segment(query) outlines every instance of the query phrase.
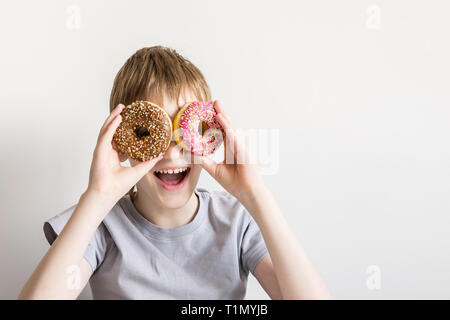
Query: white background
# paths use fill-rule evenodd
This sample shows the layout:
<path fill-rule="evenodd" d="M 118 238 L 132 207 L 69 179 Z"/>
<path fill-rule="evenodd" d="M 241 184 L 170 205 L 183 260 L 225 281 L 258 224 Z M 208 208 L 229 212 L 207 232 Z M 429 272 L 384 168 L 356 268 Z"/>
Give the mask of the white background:
<path fill-rule="evenodd" d="M 264 176 L 289 222 L 327 282 L 334 297 L 343 299 L 450 298 L 450 243 L 449 228 L 450 190 L 450 61 L 450 2 L 444 1 L 234 1 L 55 1 L 4 1 L 0 15 L 1 55 L 0 64 L 1 139 L 0 220 L 0 298 L 15 299 L 26 280 L 49 247 L 42 231 L 43 222 L 76 202 L 87 185 L 89 168 L 99 128 L 108 114 L 109 96 L 115 74 L 129 56 L 142 47 L 160 44 L 177 49 L 201 69 L 212 89 L 213 97 L 219 100 L 240 128 L 278 129 L 280 141 L 274 158 L 279 164 L 276 174 Z M 366 269 L 378 265 L 381 288 L 372 291 L 366 284 L 372 275 Z M 268 298 L 255 280 L 250 278 L 247 298 Z M 215 189 L 220 187 L 203 172 L 199 186 Z M 71 5 L 80 9 L 80 19 L 75 18 Z M 90 298 L 86 290 L 81 298 Z"/>

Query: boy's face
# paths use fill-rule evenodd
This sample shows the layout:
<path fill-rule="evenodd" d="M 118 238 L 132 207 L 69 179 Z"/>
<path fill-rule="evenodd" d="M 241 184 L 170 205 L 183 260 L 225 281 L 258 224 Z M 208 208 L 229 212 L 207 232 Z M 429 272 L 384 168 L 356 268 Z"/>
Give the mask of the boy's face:
<path fill-rule="evenodd" d="M 152 202 L 161 207 L 172 208 L 179 208 L 185 205 L 192 195 L 197 184 L 201 170 L 201 166 L 190 159 L 190 152 L 183 153 L 182 149 L 172 140 L 169 147 L 161 160 L 157 162 L 153 168 L 137 183 L 138 193 L 144 193 Z M 153 99 L 147 99 L 152 102 L 163 108 L 171 118 L 172 122 L 180 108 L 186 103 L 191 101 L 198 100 L 192 94 L 188 93 L 185 101 L 182 97 L 177 101 L 170 100 L 163 96 L 162 101 L 156 101 Z M 137 162 L 130 158 L 131 165 L 135 166 Z"/>

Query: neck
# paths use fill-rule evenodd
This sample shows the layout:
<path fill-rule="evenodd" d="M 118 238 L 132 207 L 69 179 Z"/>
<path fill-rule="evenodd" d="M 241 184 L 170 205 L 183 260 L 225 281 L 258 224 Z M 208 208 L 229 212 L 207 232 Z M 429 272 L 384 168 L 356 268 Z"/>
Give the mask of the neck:
<path fill-rule="evenodd" d="M 190 223 L 194 218 L 198 210 L 199 204 L 198 196 L 193 192 L 190 198 L 185 205 L 179 208 L 168 208 L 159 206 L 144 193 L 138 191 L 132 200 L 136 209 L 141 215 L 152 223 L 162 228 L 175 228 Z"/>

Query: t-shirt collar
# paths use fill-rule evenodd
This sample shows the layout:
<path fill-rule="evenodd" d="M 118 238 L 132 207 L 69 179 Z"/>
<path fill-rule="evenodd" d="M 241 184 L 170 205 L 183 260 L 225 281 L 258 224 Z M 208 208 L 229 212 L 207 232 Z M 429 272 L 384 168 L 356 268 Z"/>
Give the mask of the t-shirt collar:
<path fill-rule="evenodd" d="M 135 207 L 128 193 L 119 201 L 122 208 L 125 211 L 130 215 L 133 221 L 143 234 L 150 238 L 162 240 L 167 239 L 175 239 L 191 233 L 197 229 L 203 222 L 206 216 L 202 195 L 198 193 L 197 189 L 194 191 L 199 200 L 198 210 L 193 220 L 186 224 L 175 228 L 162 228 L 152 223 L 140 214 Z"/>

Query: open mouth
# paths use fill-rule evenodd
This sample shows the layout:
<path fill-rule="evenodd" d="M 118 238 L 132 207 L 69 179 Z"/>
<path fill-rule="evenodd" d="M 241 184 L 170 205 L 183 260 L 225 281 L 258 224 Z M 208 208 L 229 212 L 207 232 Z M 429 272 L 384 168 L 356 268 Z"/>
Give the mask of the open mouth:
<path fill-rule="evenodd" d="M 189 175 L 190 169 L 189 167 L 185 167 L 183 168 L 179 168 L 159 170 L 154 171 L 154 174 L 163 185 L 164 187 L 172 189 L 178 187 L 182 186 L 187 176 Z"/>

